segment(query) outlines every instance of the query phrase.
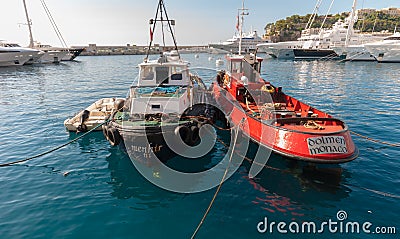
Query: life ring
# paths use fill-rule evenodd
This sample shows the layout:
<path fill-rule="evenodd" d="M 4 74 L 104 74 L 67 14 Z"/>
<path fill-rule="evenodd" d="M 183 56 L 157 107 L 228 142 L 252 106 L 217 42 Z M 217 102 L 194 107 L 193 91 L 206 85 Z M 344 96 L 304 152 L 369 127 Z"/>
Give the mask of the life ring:
<path fill-rule="evenodd" d="M 174 132 L 176 136 L 180 138 L 182 140 L 187 144 L 191 143 L 190 142 L 191 134 L 190 129 L 186 126 L 183 125 L 176 127 Z"/>
<path fill-rule="evenodd" d="M 261 88 L 261 90 L 266 92 L 273 93 L 275 92 L 275 88 L 273 86 L 269 85 L 263 85 Z"/>
<path fill-rule="evenodd" d="M 112 146 L 116 146 L 120 144 L 121 140 L 121 136 L 118 131 L 117 129 L 110 127 L 107 130 L 107 136 L 108 140 Z"/>

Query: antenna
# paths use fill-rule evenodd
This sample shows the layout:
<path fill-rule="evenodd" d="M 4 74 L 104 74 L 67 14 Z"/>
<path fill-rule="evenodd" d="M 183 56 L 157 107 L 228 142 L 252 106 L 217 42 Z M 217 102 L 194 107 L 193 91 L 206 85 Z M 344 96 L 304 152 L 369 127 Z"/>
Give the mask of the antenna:
<path fill-rule="evenodd" d="M 244 16 L 245 16 L 249 15 L 248 8 L 247 10 L 244 6 L 244 0 L 242 0 L 242 8 L 240 9 L 238 9 L 238 15 L 242 16 L 241 17 L 241 20 L 239 24 L 239 50 L 238 54 L 241 55 L 242 47 L 242 40 L 243 30 Z"/>
<path fill-rule="evenodd" d="M 173 31 L 172 26 L 176 25 L 175 24 L 175 20 L 169 20 L 165 5 L 163 0 L 159 0 L 159 1 L 155 17 L 154 19 L 150 19 L 149 23 L 150 25 L 150 39 L 149 46 L 147 50 L 146 59 L 145 57 L 145 62 L 147 62 L 150 53 L 150 49 L 153 43 L 153 35 L 156 28 L 156 26 L 157 22 L 161 22 L 161 25 L 163 22 L 167 22 L 169 29 L 169 33 L 170 31 L 174 44 L 175 50 L 177 51 L 179 59 L 180 59 L 180 55 L 178 49 L 175 37 Z M 162 25 L 162 34 L 164 46 L 165 46 L 165 39 L 163 27 Z M 160 12 L 160 17 L 159 15 Z"/>

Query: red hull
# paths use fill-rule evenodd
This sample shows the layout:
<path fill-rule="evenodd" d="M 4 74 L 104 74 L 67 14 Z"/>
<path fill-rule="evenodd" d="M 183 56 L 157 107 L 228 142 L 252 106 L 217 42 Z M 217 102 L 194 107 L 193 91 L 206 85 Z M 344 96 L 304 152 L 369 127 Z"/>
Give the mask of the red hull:
<path fill-rule="evenodd" d="M 255 142 L 284 156 L 295 159 L 309 162 L 325 164 L 335 164 L 347 162 L 355 159 L 358 155 L 358 150 L 351 138 L 347 125 L 343 122 L 298 100 L 283 93 L 280 88 L 276 88 L 259 78 L 254 82 L 250 82 L 244 85 L 241 79 L 243 73 L 228 73 L 223 76 L 223 80 L 217 79 L 217 83 L 213 83 L 213 91 L 216 101 L 224 112 L 228 113 L 231 123 L 235 126 L 239 125 L 243 133 Z M 260 89 L 265 85 L 272 87 L 270 91 L 264 87 L 263 95 L 260 94 Z M 252 97 L 247 96 L 242 92 L 253 91 Z M 253 102 L 247 102 L 250 97 Z"/>

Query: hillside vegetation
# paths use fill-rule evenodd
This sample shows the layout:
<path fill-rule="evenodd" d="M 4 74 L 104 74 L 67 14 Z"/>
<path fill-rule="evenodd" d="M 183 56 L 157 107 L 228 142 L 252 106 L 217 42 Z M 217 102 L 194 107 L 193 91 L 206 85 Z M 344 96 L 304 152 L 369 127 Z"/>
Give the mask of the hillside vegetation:
<path fill-rule="evenodd" d="M 279 20 L 274 23 L 269 23 L 265 26 L 266 36 L 271 37 L 275 41 L 282 41 L 295 40 L 300 37 L 301 31 L 305 29 L 308 22 L 312 14 L 308 14 L 305 16 L 293 15 L 284 19 Z M 355 29 L 358 29 L 364 32 L 380 32 L 386 30 L 392 33 L 397 25 L 399 31 L 400 29 L 400 16 L 391 16 L 380 12 L 376 12 L 376 13 L 365 16 L 359 16 L 359 19 L 355 25 Z M 324 25 L 324 28 L 331 28 L 334 23 L 340 19 L 344 20 L 350 13 L 339 13 L 341 14 L 330 15 L 328 16 Z M 325 16 L 317 16 L 313 24 L 312 23 L 312 28 L 320 28 L 324 20 Z"/>

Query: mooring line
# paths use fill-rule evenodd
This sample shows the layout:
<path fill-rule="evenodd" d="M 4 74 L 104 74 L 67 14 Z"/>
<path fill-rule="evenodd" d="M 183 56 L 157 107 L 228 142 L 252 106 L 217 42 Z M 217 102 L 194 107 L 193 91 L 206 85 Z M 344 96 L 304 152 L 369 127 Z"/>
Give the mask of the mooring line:
<path fill-rule="evenodd" d="M 364 187 L 351 184 L 342 184 L 349 187 L 353 187 L 367 191 L 371 192 L 375 194 L 387 197 L 398 199 L 400 199 L 400 196 L 398 195 L 393 194 L 380 191 L 372 189 L 371 189 Z"/>
<path fill-rule="evenodd" d="M 372 142 L 386 145 L 394 147 L 400 147 L 400 143 L 394 144 L 396 143 L 391 143 L 387 142 L 374 139 L 371 138 L 357 133 L 353 131 L 351 131 L 349 132 L 364 139 Z"/>
<path fill-rule="evenodd" d="M 211 118 L 206 117 L 202 116 L 184 116 L 184 118 L 193 119 L 200 119 L 204 120 L 209 121 L 212 126 L 217 129 L 221 131 L 229 131 L 233 129 L 235 127 L 233 126 L 229 128 L 223 128 L 219 126 L 212 122 Z"/>
<path fill-rule="evenodd" d="M 98 128 L 107 123 L 111 120 L 108 119 L 107 120 L 95 127 L 89 131 L 70 141 L 64 144 L 40 154 L 24 159 L 12 162 L 4 163 L 5 164 L 0 164 L 0 167 L 4 167 L 13 165 L 19 163 L 25 162 L 30 160 L 44 156 L 60 149 L 82 138 L 89 134 Z"/>
<path fill-rule="evenodd" d="M 354 187 L 360 189 L 379 195 L 392 198 L 399 199 L 400 199 L 400 196 L 395 194 L 388 193 L 377 190 L 371 189 L 364 187 L 350 184 L 344 183 L 342 185 L 350 187 Z M 269 169 L 277 171 L 288 174 L 291 174 L 292 172 L 288 170 L 285 170 L 269 166 L 265 164 L 266 165 L 263 165 L 251 159 L 246 156 L 235 153 L 239 155 L 238 156 L 242 157 L 250 163 L 256 164 L 267 169 Z M 218 140 L 225 148 L 229 148 L 229 146 L 221 139 L 217 138 L 217 142 Z M 335 186 L 337 185 L 332 185 L 327 184 L 325 185 L 337 187 Z"/>
<path fill-rule="evenodd" d="M 243 118 L 240 124 L 236 126 L 235 139 L 234 139 L 232 151 L 230 156 L 228 164 L 223 176 L 213 197 L 206 211 L 198 225 L 196 229 L 191 237 L 191 239 L 194 239 L 204 222 L 207 216 L 210 211 L 213 204 L 226 178 L 232 159 L 234 153 L 234 149 L 236 145 L 239 131 L 241 124 L 244 122 L 245 118 Z"/>

